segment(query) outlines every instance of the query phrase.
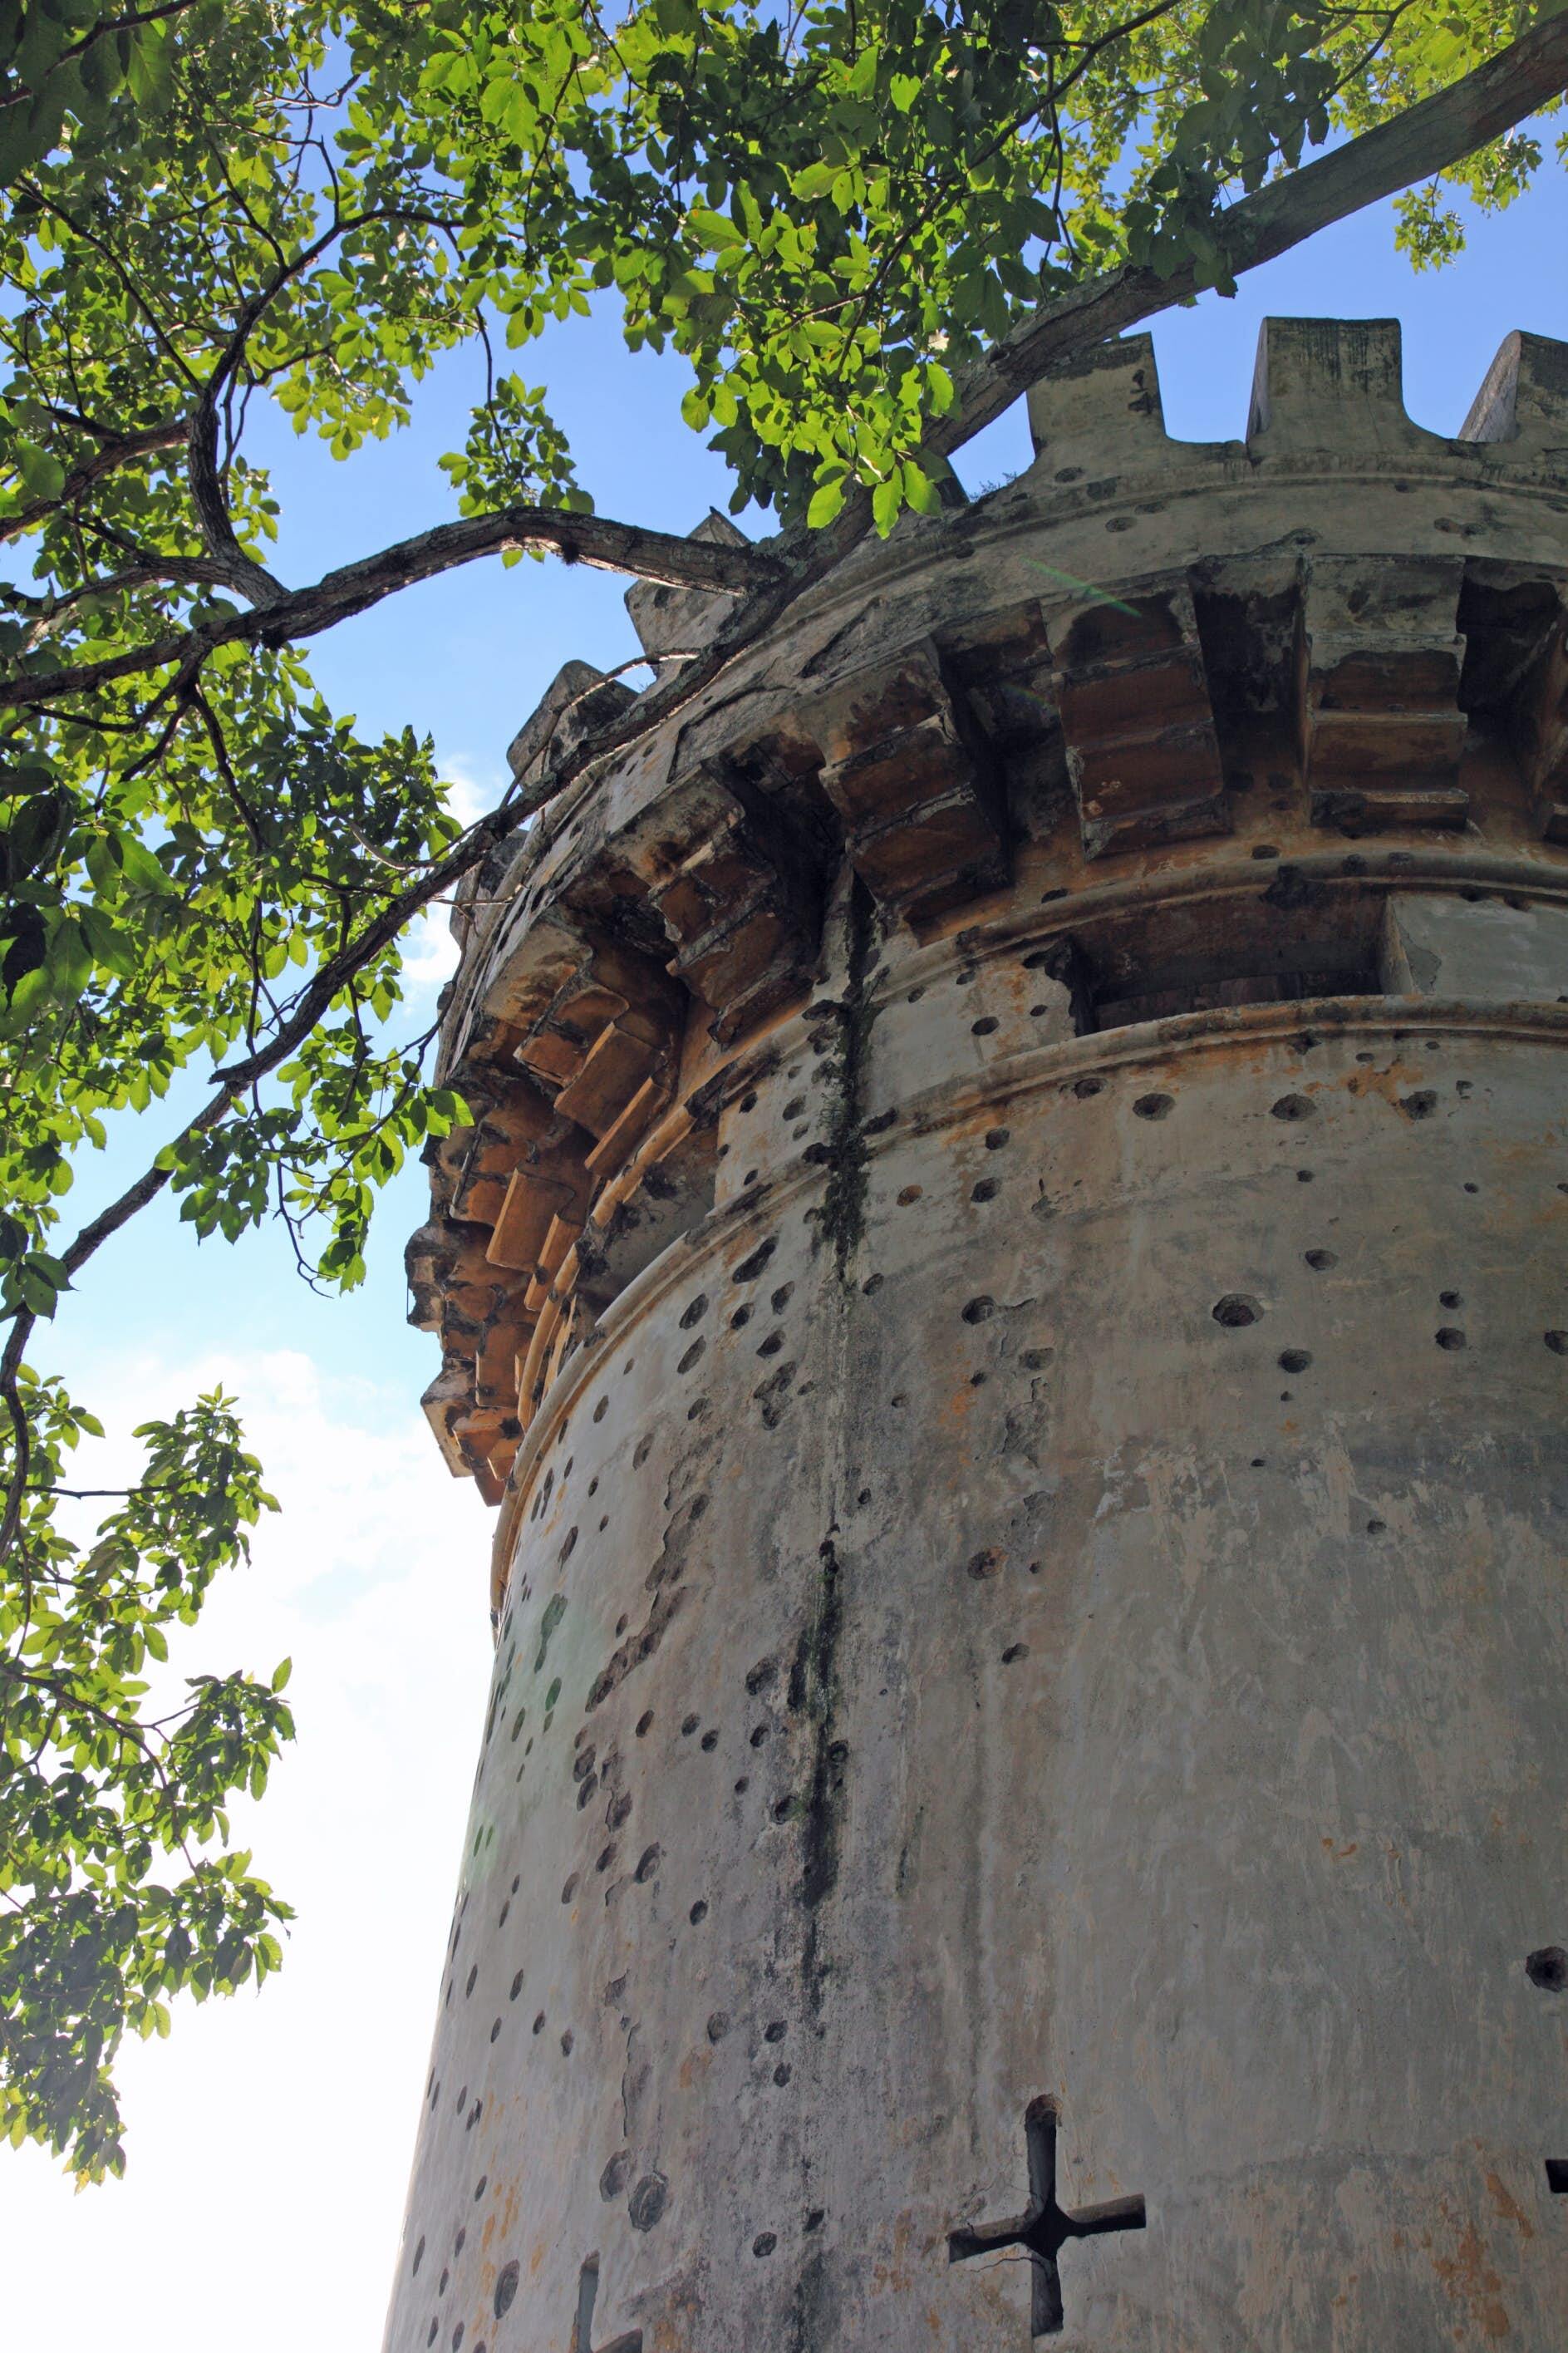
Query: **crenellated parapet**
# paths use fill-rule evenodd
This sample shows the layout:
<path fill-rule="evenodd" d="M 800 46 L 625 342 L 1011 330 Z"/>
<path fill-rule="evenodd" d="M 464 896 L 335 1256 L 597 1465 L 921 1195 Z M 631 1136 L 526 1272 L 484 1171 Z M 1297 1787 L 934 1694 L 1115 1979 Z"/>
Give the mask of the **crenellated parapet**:
<path fill-rule="evenodd" d="M 431 1151 L 432 1216 L 408 1246 L 415 1322 L 440 1335 L 443 1366 L 424 1403 L 449 1465 L 500 1503 L 542 1400 L 616 1297 L 672 1239 L 741 1200 L 721 1130 L 775 1032 L 815 1002 L 832 913 L 852 889 L 872 911 L 879 954 L 920 953 L 976 931 L 975 988 L 1001 955 L 1053 978 L 1069 1035 L 1189 1012 L 1384 987 L 1391 903 L 1412 893 L 1508 892 L 1522 903 L 1568 901 L 1568 346 L 1510 335 L 1455 440 L 1416 427 L 1403 409 L 1395 323 L 1274 321 L 1265 326 L 1245 439 L 1190 445 L 1166 436 L 1150 339 L 1112 343 L 1030 392 L 1035 463 L 1011 484 L 859 548 L 686 709 L 565 794 L 468 886 L 453 916 L 464 956 L 446 1012 L 442 1068 L 476 1115 Z M 568 663 L 510 747 L 520 782 L 634 698 L 625 684 Z M 641 586 L 626 600 L 650 660 L 667 668 L 711 638 L 727 599 Z M 782 1124 L 762 1182 L 830 1147 L 818 1119 Z M 1006 991 L 997 1011 L 967 1009 L 989 1052 L 1011 1050 Z"/>

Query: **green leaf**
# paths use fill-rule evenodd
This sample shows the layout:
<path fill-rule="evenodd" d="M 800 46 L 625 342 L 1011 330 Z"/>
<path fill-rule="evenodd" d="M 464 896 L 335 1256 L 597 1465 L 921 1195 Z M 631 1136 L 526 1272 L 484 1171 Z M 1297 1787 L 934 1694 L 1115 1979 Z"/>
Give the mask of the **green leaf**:
<path fill-rule="evenodd" d="M 842 480 L 825 483 L 816 491 L 810 501 L 807 512 L 807 525 L 813 529 L 822 528 L 835 520 L 844 506 L 846 491 Z"/>

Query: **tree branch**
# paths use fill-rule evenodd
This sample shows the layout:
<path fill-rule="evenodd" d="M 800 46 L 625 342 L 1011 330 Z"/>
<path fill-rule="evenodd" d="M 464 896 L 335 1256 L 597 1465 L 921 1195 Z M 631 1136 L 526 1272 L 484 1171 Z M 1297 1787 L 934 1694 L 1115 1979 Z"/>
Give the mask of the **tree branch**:
<path fill-rule="evenodd" d="M 101 448 L 72 469 L 58 496 L 37 500 L 8 516 L 0 517 L 0 543 L 9 540 L 56 512 L 69 506 L 100 478 L 136 459 L 163 449 L 179 448 L 187 439 L 187 427 L 184 418 L 122 436 L 107 437 Z M 96 433 L 100 429 L 82 421 L 82 429 Z"/>
<path fill-rule="evenodd" d="M 760 548 L 683 537 L 595 516 L 527 505 L 516 505 L 426 532 L 325 575 L 313 586 L 288 593 L 271 605 L 195 629 L 168 635 L 97 663 L 16 678 L 0 687 L 0 704 L 34 706 L 178 660 L 197 664 L 220 645 L 243 641 L 275 646 L 317 634 L 417 582 L 512 547 L 542 547 L 594 567 L 714 594 L 742 595 L 784 576 L 781 559 Z"/>
<path fill-rule="evenodd" d="M 1234 205 L 1213 224 L 1215 239 L 1236 275 L 1269 261 L 1329 226 L 1462 161 L 1559 96 L 1568 88 L 1568 14 L 1559 14 L 1537 26 L 1449 87 Z M 1196 269 L 1190 263 L 1166 278 L 1133 266 L 1100 277 L 1037 307 L 959 376 L 953 406 L 932 425 L 923 446 L 933 454 L 948 456 L 1005 411 L 1016 397 L 1055 364 L 1198 291 Z"/>

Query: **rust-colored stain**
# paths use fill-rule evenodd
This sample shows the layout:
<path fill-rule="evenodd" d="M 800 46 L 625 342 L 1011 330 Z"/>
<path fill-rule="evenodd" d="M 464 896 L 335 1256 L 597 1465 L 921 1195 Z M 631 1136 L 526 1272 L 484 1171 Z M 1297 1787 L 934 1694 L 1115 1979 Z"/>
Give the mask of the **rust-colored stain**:
<path fill-rule="evenodd" d="M 1526 2239 L 1534 2238 L 1534 2224 L 1494 2171 L 1489 2171 L 1485 2177 L 1487 2187 L 1499 2214 L 1503 2219 L 1516 2223 Z"/>
<path fill-rule="evenodd" d="M 1337 1849 L 1331 1837 L 1324 1836 L 1321 1841 L 1324 1849 L 1334 1861 L 1347 1860 L 1359 1852 L 1359 1841 L 1351 1841 Z"/>
<path fill-rule="evenodd" d="M 1510 2321 L 1500 2300 L 1501 2280 L 1489 2260 L 1483 2242 L 1472 2220 L 1467 2221 L 1458 2237 L 1454 2253 L 1446 2257 L 1431 2253 L 1431 2266 L 1452 2301 L 1466 2307 L 1470 2323 L 1487 2338 L 1498 2342 L 1510 2333 Z"/>
<path fill-rule="evenodd" d="M 711 2050 L 693 2049 L 683 2061 L 679 2073 L 679 2082 L 682 2091 L 690 2091 L 710 2070 L 712 2060 Z"/>
<path fill-rule="evenodd" d="M 1345 1092 L 1353 1098 L 1378 1097 L 1397 1110 L 1402 1092 L 1419 1088 L 1426 1076 L 1422 1067 L 1395 1060 L 1384 1070 L 1363 1068 L 1346 1075 L 1341 1082 Z"/>

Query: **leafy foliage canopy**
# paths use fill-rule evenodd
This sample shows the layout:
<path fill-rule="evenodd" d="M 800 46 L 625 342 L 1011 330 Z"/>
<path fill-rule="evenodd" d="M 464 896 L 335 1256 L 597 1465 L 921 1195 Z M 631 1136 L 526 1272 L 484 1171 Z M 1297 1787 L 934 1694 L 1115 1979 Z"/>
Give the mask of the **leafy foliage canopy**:
<path fill-rule="evenodd" d="M 239 1675 L 200 1681 L 174 1715 L 143 1720 L 139 1668 L 234 1562 L 265 1499 L 225 1398 L 147 1430 L 148 1470 L 84 1555 L 58 1531 L 59 1472 L 92 1419 L 23 1362 L 31 1334 L 96 1248 L 166 1185 L 199 1235 L 283 1218 L 311 1280 L 355 1283 L 376 1188 L 463 1107 L 427 1078 L 425 1037 L 397 1036 L 406 921 L 524 816 L 517 801 L 464 836 L 449 814 L 430 745 L 410 730 L 371 741 L 324 706 L 301 650 L 311 635 L 418 578 L 482 554 L 556 552 L 735 594 L 759 628 L 810 568 L 812 532 L 878 527 L 937 504 L 972 370 L 1040 309 L 1121 269 L 1182 290 L 1230 284 L 1226 209 L 1327 140 L 1374 131 L 1526 37 L 1550 12 L 1506 0 L 1394 0 L 1377 7 L 1259 0 L 637 0 L 605 15 L 590 0 L 19 0 L 0 21 L 0 528 L 12 561 L 0 590 L 0 1393 L 8 1426 L 0 1539 L 1 2124 L 47 2141 L 89 2176 L 121 2163 L 110 2063 L 124 2026 L 162 2026 L 167 1991 L 226 1989 L 274 1965 L 279 1904 L 225 1845 L 225 1793 L 259 1785 L 289 1723 L 276 1692 Z M 771 554 L 724 553 L 596 517 L 548 396 L 512 359 L 596 303 L 616 306 L 629 343 L 673 350 L 689 367 L 683 415 L 729 464 L 736 509 L 774 510 L 784 532 Z M 247 426 L 268 408 L 344 459 L 403 426 L 438 358 L 468 350 L 477 388 L 466 443 L 445 459 L 456 519 L 292 589 L 269 568 L 279 510 Z M 1505 205 L 1542 162 L 1538 135 L 1449 141 L 1404 203 L 1399 234 L 1418 265 L 1447 259 L 1461 241 L 1454 195 Z M 60 1240 L 74 1166 L 122 1119 L 199 1082 L 206 1098 L 109 1212 Z"/>

